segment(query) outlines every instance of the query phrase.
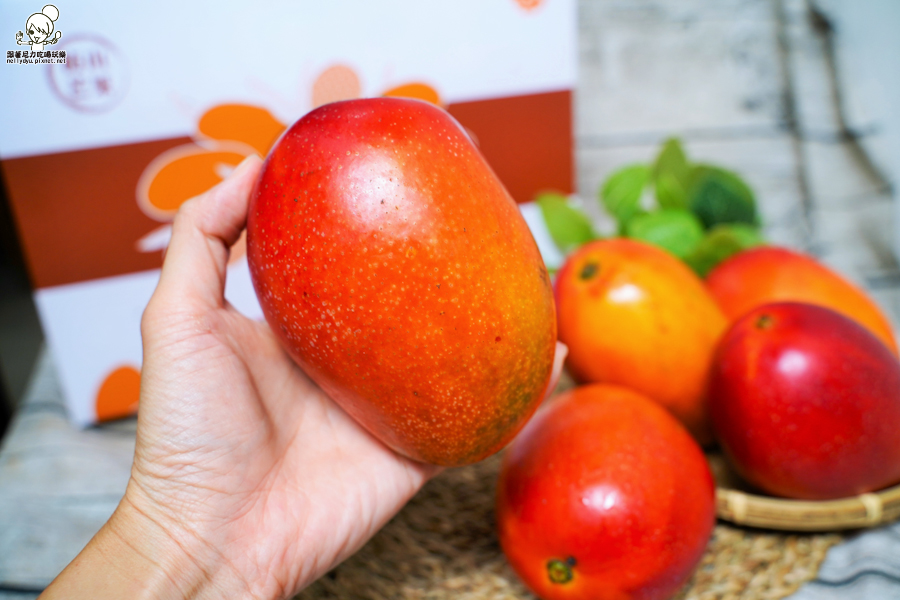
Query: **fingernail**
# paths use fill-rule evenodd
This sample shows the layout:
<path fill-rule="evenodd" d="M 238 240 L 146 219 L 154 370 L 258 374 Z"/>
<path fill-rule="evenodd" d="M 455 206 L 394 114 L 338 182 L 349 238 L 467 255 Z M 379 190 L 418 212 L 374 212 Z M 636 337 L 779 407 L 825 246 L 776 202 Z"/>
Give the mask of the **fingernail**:
<path fill-rule="evenodd" d="M 234 170 L 231 175 L 232 176 L 242 173 L 249 168 L 247 165 L 254 162 L 261 161 L 261 159 L 258 155 L 254 153 L 244 158 Z"/>

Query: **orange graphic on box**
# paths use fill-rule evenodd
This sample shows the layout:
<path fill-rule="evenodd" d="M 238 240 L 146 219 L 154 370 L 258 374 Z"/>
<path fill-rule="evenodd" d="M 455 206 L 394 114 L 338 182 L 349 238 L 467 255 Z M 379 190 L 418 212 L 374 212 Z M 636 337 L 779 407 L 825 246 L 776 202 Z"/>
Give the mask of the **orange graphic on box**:
<path fill-rule="evenodd" d="M 127 417 L 136 414 L 138 406 L 140 390 L 140 370 L 128 364 L 115 369 L 105 377 L 97 393 L 95 400 L 95 409 L 97 420 L 101 422 Z"/>
<path fill-rule="evenodd" d="M 527 11 L 533 10 L 542 4 L 543 0 L 515 0 L 519 6 Z"/>
<path fill-rule="evenodd" d="M 165 248 L 171 234 L 170 224 L 181 205 L 186 201 L 209 190 L 223 179 L 246 157 L 254 153 L 264 157 L 287 126 L 263 107 L 242 104 L 225 104 L 212 107 L 200 117 L 193 142 L 167 150 L 155 158 L 145 169 L 137 184 L 137 202 L 143 213 L 155 220 L 166 224 L 137 240 L 137 247 L 142 252 L 155 252 Z M 360 78 L 350 66 L 334 65 L 321 72 L 312 86 L 312 106 L 316 107 L 330 102 L 361 97 Z M 385 91 L 382 95 L 416 98 L 441 105 L 440 96 L 434 88 L 424 83 L 412 82 Z M 245 254 L 245 240 L 243 236 L 231 251 L 230 262 L 233 262 Z"/>
<path fill-rule="evenodd" d="M 203 193 L 218 183 L 249 154 L 257 153 L 264 156 L 286 126 L 264 108 L 238 104 L 227 104 L 213 107 L 201 116 L 193 142 L 167 150 L 147 166 L 138 183 L 137 202 L 145 214 L 161 222 L 170 222 L 181 205 L 189 199 Z"/>
<path fill-rule="evenodd" d="M 317 78 L 312 87 L 312 95 L 311 99 L 313 108 L 329 103 L 344 100 L 359 98 L 362 94 L 361 82 L 359 76 L 351 67 L 344 65 L 334 65 L 324 70 Z"/>

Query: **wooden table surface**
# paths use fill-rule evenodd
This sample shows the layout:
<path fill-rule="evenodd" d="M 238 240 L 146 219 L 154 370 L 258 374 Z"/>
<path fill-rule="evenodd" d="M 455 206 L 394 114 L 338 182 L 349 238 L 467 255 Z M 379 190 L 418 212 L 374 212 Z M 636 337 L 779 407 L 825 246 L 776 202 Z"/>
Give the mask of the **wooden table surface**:
<path fill-rule="evenodd" d="M 894 210 L 889 188 L 841 125 L 836 80 L 829 57 L 827 37 L 813 27 L 805 0 L 580 0 L 580 82 L 576 97 L 578 191 L 585 206 L 601 226 L 608 222 L 596 206 L 596 189 L 608 172 L 627 163 L 652 159 L 662 138 L 681 135 L 691 158 L 722 164 L 742 173 L 757 193 L 770 240 L 814 252 L 826 262 L 870 290 L 895 321 L 900 323 L 900 273 L 891 250 L 894 228 Z M 36 368 L 27 397 L 0 448 L 0 598 L 33 598 L 46 585 L 79 551 L 113 511 L 126 486 L 134 444 L 134 420 L 81 431 L 67 422 L 51 357 L 44 355 Z"/>

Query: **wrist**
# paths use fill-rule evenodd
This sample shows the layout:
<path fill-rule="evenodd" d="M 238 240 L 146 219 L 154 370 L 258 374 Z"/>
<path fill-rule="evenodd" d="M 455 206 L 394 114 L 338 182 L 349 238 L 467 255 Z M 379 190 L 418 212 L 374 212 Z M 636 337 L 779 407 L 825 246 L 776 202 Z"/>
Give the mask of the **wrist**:
<path fill-rule="evenodd" d="M 166 599 L 240 598 L 249 596 L 247 587 L 221 558 L 220 554 L 194 538 L 185 530 L 176 530 L 127 494 L 110 519 L 72 563 L 63 571 L 41 596 L 41 600 L 56 598 L 101 600 L 107 598 Z"/>

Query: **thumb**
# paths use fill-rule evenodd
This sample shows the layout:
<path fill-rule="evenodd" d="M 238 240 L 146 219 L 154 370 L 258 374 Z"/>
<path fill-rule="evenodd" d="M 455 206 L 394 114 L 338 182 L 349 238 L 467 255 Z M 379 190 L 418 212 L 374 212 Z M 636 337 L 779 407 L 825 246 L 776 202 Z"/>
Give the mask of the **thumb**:
<path fill-rule="evenodd" d="M 224 290 L 229 248 L 236 242 L 245 226 L 250 193 L 261 166 L 261 160 L 254 155 L 247 158 L 222 182 L 207 192 L 184 203 L 175 217 L 171 241 L 167 249 L 160 280 L 153 298 L 165 305 L 166 301 L 177 302 L 179 306 L 191 305 L 202 308 L 218 308 L 224 304 Z"/>

